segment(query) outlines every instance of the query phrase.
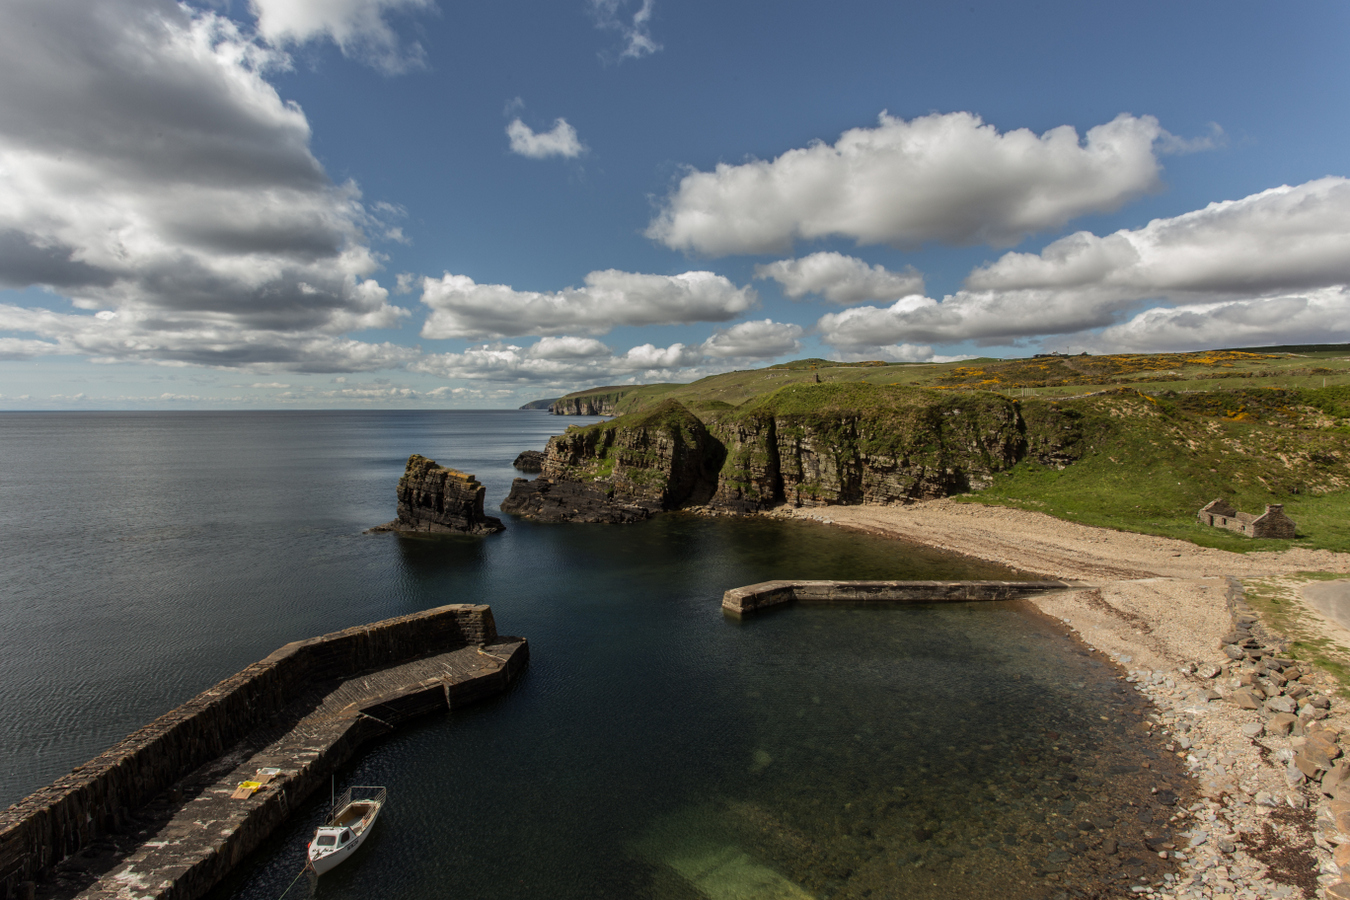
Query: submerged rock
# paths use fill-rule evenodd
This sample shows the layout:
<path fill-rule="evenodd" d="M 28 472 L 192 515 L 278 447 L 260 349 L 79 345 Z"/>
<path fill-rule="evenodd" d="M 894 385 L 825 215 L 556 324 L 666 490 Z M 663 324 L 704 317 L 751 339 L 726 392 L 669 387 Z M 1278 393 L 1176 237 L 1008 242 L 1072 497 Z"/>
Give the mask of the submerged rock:
<path fill-rule="evenodd" d="M 472 475 L 439 465 L 433 461 L 415 453 L 409 458 L 405 471 L 397 486 L 398 519 L 370 530 L 377 531 L 489 534 L 505 530 L 499 519 L 483 514 L 485 489 Z"/>

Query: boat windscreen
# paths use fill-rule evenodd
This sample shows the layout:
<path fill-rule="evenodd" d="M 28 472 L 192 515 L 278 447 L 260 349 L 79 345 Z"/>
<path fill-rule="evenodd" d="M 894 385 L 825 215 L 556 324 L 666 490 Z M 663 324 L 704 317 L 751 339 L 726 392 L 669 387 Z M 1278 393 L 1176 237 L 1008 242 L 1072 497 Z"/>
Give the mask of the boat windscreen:
<path fill-rule="evenodd" d="M 315 842 L 318 846 L 334 846 L 336 842 L 336 836 L 329 834 L 318 835 Z"/>

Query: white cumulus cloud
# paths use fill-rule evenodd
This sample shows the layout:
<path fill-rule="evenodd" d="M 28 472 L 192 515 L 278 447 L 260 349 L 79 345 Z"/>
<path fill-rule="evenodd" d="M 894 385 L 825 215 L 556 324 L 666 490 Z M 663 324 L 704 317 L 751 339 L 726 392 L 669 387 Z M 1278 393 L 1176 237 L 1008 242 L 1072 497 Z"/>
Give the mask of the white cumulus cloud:
<path fill-rule="evenodd" d="M 911 266 L 902 272 L 892 272 L 879 265 L 870 265 L 861 259 L 826 250 L 797 259 L 783 260 L 755 267 L 755 278 L 776 280 L 791 299 L 799 299 L 809 294 L 819 295 L 832 302 L 847 305 L 870 301 L 889 301 L 913 294 L 923 294 L 925 286 L 923 276 Z"/>
<path fill-rule="evenodd" d="M 425 51 L 416 41 L 404 46 L 386 18 L 389 12 L 413 12 L 437 9 L 434 0 L 249 0 L 249 7 L 256 17 L 258 32 L 275 46 L 305 42 L 325 37 L 331 39 L 345 56 L 363 61 L 388 74 L 397 74 L 425 65 Z"/>
<path fill-rule="evenodd" d="M 107 359 L 308 369 L 368 368 L 406 357 L 406 350 L 343 339 L 347 332 L 395 326 L 407 312 L 388 303 L 388 292 L 370 277 L 380 264 L 364 238 L 363 225 L 378 218 L 365 211 L 355 185 L 333 185 L 309 149 L 310 128 L 301 109 L 283 101 L 262 74 L 285 59 L 242 34 L 228 18 L 161 0 L 11 0 L 0 6 L 0 209 L 0 287 L 45 286 L 64 307 L 66 297 L 78 312 L 5 307 L 0 330 L 32 332 L 42 343 L 24 345 L 34 352 L 86 353 Z"/>
<path fill-rule="evenodd" d="M 702 346 L 703 353 L 710 357 L 725 359 L 732 358 L 748 360 L 769 359 L 797 352 L 802 348 L 800 340 L 805 330 L 796 324 L 774 322 L 770 318 L 759 321 L 747 321 L 714 333 Z"/>
<path fill-rule="evenodd" d="M 448 378 L 510 383 L 551 384 L 574 389 L 578 383 L 600 383 L 613 380 L 688 380 L 726 370 L 732 363 L 768 359 L 799 351 L 802 327 L 767 320 L 743 322 L 716 332 L 699 346 L 676 342 L 664 348 L 650 343 L 634 346 L 619 355 L 598 339 L 575 336 L 544 337 L 528 347 L 506 342 L 479 345 L 457 353 L 428 354 L 409 365 L 411 369 Z"/>
<path fill-rule="evenodd" d="M 756 304 L 758 298 L 752 288 L 738 288 L 726 278 L 707 271 L 692 271 L 672 276 L 632 273 L 611 269 L 588 273 L 582 287 L 553 292 L 517 291 L 505 284 L 478 284 L 467 276 L 446 273 L 441 279 L 423 278 L 422 302 L 432 309 L 420 333 L 427 338 L 499 338 L 524 335 L 556 335 L 572 332 L 601 335 L 619 326 L 626 326 L 728 321 Z"/>
<path fill-rule="evenodd" d="M 565 158 L 575 158 L 584 152 L 585 148 L 579 139 L 576 130 L 562 118 L 556 119 L 554 126 L 550 131 L 539 133 L 535 132 L 519 118 L 515 118 L 507 127 L 506 132 L 509 138 L 511 152 L 533 159 L 542 159 L 552 156 L 559 156 Z"/>
<path fill-rule="evenodd" d="M 834 357 L 844 361 L 861 361 L 878 360 L 892 362 L 921 363 L 942 363 L 971 358 L 971 355 L 947 355 L 937 354 L 931 345 L 905 343 L 893 345 L 868 347 L 858 351 L 848 351 L 840 352 Z"/>
<path fill-rule="evenodd" d="M 1049 244 L 1040 254 L 1010 253 L 969 275 L 966 286 L 978 290 L 1003 290 L 1089 287 L 1145 296 L 1163 292 L 1172 297 L 1195 295 L 1202 298 L 1284 292 L 1291 288 L 1307 288 L 1350 282 L 1350 178 L 1328 177 L 1296 186 L 1279 186 L 1238 200 L 1219 202 L 1173 218 L 1154 220 L 1139 230 L 1123 230 L 1102 238 L 1083 231 Z"/>
<path fill-rule="evenodd" d="M 827 343 L 850 352 L 897 342 L 1004 342 L 1050 335 L 1077 335 L 1073 345 L 1093 349 L 1171 349 L 1235 344 L 1341 340 L 1350 335 L 1344 304 L 1350 284 L 1350 178 L 1329 177 L 1294 186 L 1282 186 L 1101 237 L 1083 231 L 1053 242 L 1039 254 L 1010 253 L 970 274 L 963 290 L 939 300 L 920 296 L 905 297 L 886 307 L 860 306 L 820 318 L 818 325 Z"/>
<path fill-rule="evenodd" d="M 886 244 L 903 247 L 935 242 L 1008 246 L 1033 233 L 1058 227 L 1082 214 L 1109 211 L 1160 186 L 1160 168 L 1154 143 L 1169 136 L 1152 116 L 1123 115 L 1088 130 L 1084 139 L 1067 124 L 1038 135 L 1025 128 L 1002 133 L 972 113 L 958 112 L 904 120 L 882 113 L 877 127 L 847 130 L 834 145 L 819 143 L 786 152 L 772 161 L 755 160 L 741 165 L 720 164 L 711 172 L 695 171 L 685 175 L 645 234 L 672 248 L 712 255 L 768 253 L 790 251 L 793 241 L 842 235 L 863 244 Z"/>
<path fill-rule="evenodd" d="M 1100 334 L 1081 338 L 1074 346 L 1099 352 L 1179 351 L 1209 348 L 1311 343 L 1350 343 L 1350 288 L 1342 285 L 1308 291 L 1295 295 L 1283 295 L 1170 308 L 1162 307 L 1146 310 L 1126 321 L 1103 330 Z"/>
<path fill-rule="evenodd" d="M 584 337 L 543 338 L 529 348 L 507 343 L 486 344 L 457 353 L 430 354 L 412 364 L 411 369 L 447 378 L 513 383 L 575 384 L 580 381 L 600 381 L 629 377 L 663 378 L 670 371 L 696 365 L 702 358 L 698 351 L 677 343 L 663 349 L 645 343 L 617 356 L 599 341 Z"/>

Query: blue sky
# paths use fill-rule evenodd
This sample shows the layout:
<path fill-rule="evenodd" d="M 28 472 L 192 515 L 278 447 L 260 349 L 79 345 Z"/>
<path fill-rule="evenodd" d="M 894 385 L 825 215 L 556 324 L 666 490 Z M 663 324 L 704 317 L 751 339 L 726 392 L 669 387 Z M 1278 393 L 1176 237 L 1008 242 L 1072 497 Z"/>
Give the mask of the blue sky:
<path fill-rule="evenodd" d="M 459 3 L 442 0 L 236 0 L 179 4 L 157 0 L 12 0 L 0 7 L 0 355 L 0 408 L 505 407 L 602 383 L 679 381 L 806 356 L 924 362 L 973 355 L 1019 356 L 1046 350 L 1110 352 L 1350 340 L 1349 80 L 1344 69 L 1350 9 L 1341 3 L 1080 4 L 714 3 L 655 0 Z"/>

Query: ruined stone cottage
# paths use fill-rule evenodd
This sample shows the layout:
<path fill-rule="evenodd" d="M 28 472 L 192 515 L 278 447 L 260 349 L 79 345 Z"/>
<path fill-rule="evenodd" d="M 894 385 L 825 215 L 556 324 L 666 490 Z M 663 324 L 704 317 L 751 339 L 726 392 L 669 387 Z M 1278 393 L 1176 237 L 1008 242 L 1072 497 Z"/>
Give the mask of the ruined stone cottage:
<path fill-rule="evenodd" d="M 1295 523 L 1283 513 L 1283 504 L 1268 504 L 1264 513 L 1259 515 L 1238 511 L 1225 500 L 1216 499 L 1199 511 L 1198 518 L 1201 524 L 1224 528 L 1253 538 L 1271 538 L 1294 539 L 1296 530 Z"/>

